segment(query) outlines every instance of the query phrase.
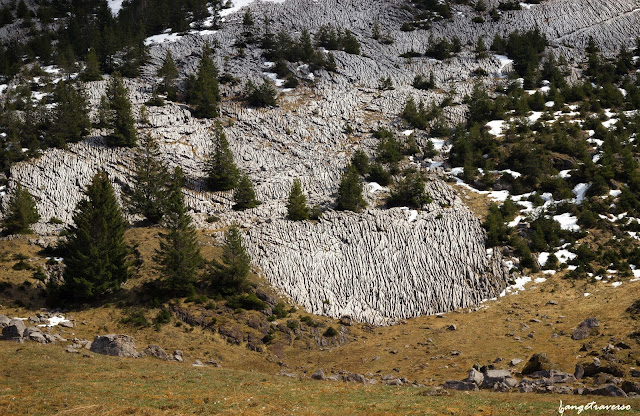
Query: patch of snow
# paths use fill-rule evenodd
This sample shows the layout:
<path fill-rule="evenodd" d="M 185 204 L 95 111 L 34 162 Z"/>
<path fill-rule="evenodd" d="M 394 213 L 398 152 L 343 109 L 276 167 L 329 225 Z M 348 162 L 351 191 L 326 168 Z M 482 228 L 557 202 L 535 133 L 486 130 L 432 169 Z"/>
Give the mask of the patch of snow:
<path fill-rule="evenodd" d="M 612 118 L 610 119 L 601 123 L 605 128 L 609 129 L 618 122 L 618 119 L 616 118 Z"/>
<path fill-rule="evenodd" d="M 110 9 L 113 16 L 117 16 L 122 7 L 124 0 L 107 0 L 109 9 Z"/>
<path fill-rule="evenodd" d="M 367 184 L 369 188 L 369 192 L 371 193 L 375 193 L 381 191 L 388 191 L 388 188 L 384 187 L 380 185 L 376 182 L 371 182 Z"/>
<path fill-rule="evenodd" d="M 277 87 L 280 87 L 284 85 L 286 81 L 283 79 L 281 79 L 277 78 L 277 73 L 263 72 L 263 75 L 272 80 Z"/>
<path fill-rule="evenodd" d="M 538 263 L 542 266 L 546 265 L 548 258 L 550 255 L 550 253 L 548 252 L 541 252 L 538 256 Z"/>
<path fill-rule="evenodd" d="M 579 183 L 573 188 L 573 192 L 576 196 L 576 203 L 580 205 L 583 201 L 585 196 L 586 191 L 589 189 L 590 185 L 585 183 Z"/>
<path fill-rule="evenodd" d="M 547 279 L 545 278 L 539 277 L 541 278 L 538 278 L 534 279 L 534 283 L 541 283 L 546 282 Z"/>
<path fill-rule="evenodd" d="M 622 191 L 620 190 L 610 190 L 608 194 L 614 197 L 617 197 L 621 195 Z"/>
<path fill-rule="evenodd" d="M 502 132 L 504 127 L 505 121 L 503 120 L 494 120 L 487 123 L 486 126 L 490 127 L 489 134 L 496 136 L 498 136 L 502 135 Z"/>
<path fill-rule="evenodd" d="M 614 287 L 618 287 L 623 284 L 622 283 L 622 282 L 613 282 L 611 285 Z"/>
<path fill-rule="evenodd" d="M 585 294 L 584 292 L 584 297 L 587 297 L 591 295 L 591 293 L 586 292 Z"/>
<path fill-rule="evenodd" d="M 570 175 L 571 170 L 569 169 L 565 170 L 563 170 L 559 172 L 558 176 L 561 178 L 565 179 L 571 177 L 571 173 Z"/>
<path fill-rule="evenodd" d="M 445 140 L 444 139 L 440 139 L 430 138 L 435 150 L 437 151 L 441 151 L 445 144 Z"/>
<path fill-rule="evenodd" d="M 414 130 L 406 130 L 401 133 L 405 136 L 409 136 L 414 133 Z"/>
<path fill-rule="evenodd" d="M 494 58 L 497 59 L 499 64 L 498 75 L 501 78 L 505 78 L 506 76 L 503 72 L 508 65 L 509 67 L 512 63 L 513 65 L 513 60 L 504 55 L 493 55 Z"/>
<path fill-rule="evenodd" d="M 542 116 L 543 112 L 539 111 L 533 111 L 531 115 L 527 118 L 529 119 L 531 123 L 534 123 Z"/>
<path fill-rule="evenodd" d="M 525 291 L 525 285 L 533 280 L 528 276 L 522 276 L 515 279 L 515 283 L 512 285 L 507 287 L 500 295 L 501 298 L 508 294 L 516 294 L 521 291 Z"/>
<path fill-rule="evenodd" d="M 518 215 L 510 222 L 508 224 L 509 227 L 516 227 L 524 218 L 523 216 L 519 215 Z"/>
<path fill-rule="evenodd" d="M 555 104 L 555 102 L 553 101 L 549 101 L 545 103 L 545 107 L 553 107 Z"/>
<path fill-rule="evenodd" d="M 556 274 L 556 271 L 554 270 L 543 270 L 542 272 L 543 274 L 554 275 Z"/>
<path fill-rule="evenodd" d="M 251 4 L 255 2 L 255 0 L 232 0 L 233 6 L 227 9 L 220 10 L 220 16 L 225 17 L 240 10 L 242 8 Z M 282 3 L 286 0 L 262 0 L 260 1 L 267 2 Z"/>
<path fill-rule="evenodd" d="M 145 45 L 149 46 L 153 44 L 161 44 L 165 42 L 174 42 L 181 38 L 181 35 L 173 33 L 164 33 L 152 36 L 145 39 Z"/>
<path fill-rule="evenodd" d="M 56 326 L 63 322 L 71 322 L 63 316 L 61 315 L 54 315 L 54 316 L 48 319 L 48 323 L 44 324 L 38 325 L 38 327 L 51 327 Z"/>
<path fill-rule="evenodd" d="M 554 253 L 558 259 L 559 263 L 565 263 L 569 260 L 572 260 L 578 256 L 576 254 L 565 249 L 560 249 L 562 250 L 559 250 Z"/>
<path fill-rule="evenodd" d="M 561 229 L 571 231 L 579 231 L 580 227 L 577 224 L 577 218 L 569 213 L 564 213 L 564 214 L 552 216 L 554 217 L 552 218 L 560 224 Z"/>

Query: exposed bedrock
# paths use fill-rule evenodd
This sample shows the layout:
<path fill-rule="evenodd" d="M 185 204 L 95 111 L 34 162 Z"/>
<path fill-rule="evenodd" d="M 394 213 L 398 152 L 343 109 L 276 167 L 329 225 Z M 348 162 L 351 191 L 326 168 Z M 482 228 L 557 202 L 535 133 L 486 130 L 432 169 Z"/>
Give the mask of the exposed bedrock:
<path fill-rule="evenodd" d="M 481 300 L 497 296 L 505 288 L 508 273 L 499 256 L 488 258 L 484 245 L 484 232 L 478 219 L 469 212 L 442 182 L 436 181 L 428 185 L 439 200 L 450 199 L 451 205 L 436 202 L 420 213 L 398 208 L 387 210 L 370 210 L 361 214 L 328 211 L 317 224 L 306 222 L 295 222 L 279 219 L 250 229 L 247 238 L 252 256 L 269 281 L 311 312 L 337 318 L 346 314 L 360 321 L 376 324 L 389 324 L 396 320 L 477 305 Z M 436 187 L 446 191 L 441 194 L 434 193 Z"/>

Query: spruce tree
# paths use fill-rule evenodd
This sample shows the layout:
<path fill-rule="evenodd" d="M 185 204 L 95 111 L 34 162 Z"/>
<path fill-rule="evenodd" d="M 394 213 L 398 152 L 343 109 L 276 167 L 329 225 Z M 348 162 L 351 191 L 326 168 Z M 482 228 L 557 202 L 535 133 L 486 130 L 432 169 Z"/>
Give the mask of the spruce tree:
<path fill-rule="evenodd" d="M 70 81 L 60 81 L 56 86 L 54 93 L 55 101 L 59 104 L 55 107 L 53 116 L 52 135 L 50 145 L 55 147 L 66 148 L 66 144 L 72 142 L 77 142 L 87 135 L 91 126 L 88 114 L 87 102 L 83 92 Z"/>
<path fill-rule="evenodd" d="M 246 279 L 250 270 L 250 258 L 243 244 L 240 231 L 236 226 L 232 226 L 225 234 L 223 246 L 222 263 L 214 259 L 209 274 L 210 283 L 214 292 L 225 294 L 236 294 L 242 291 L 246 284 Z"/>
<path fill-rule="evenodd" d="M 128 95 L 128 91 L 123 82 L 122 76 L 116 72 L 113 75 L 107 91 L 107 97 L 109 101 L 110 115 L 109 124 L 112 132 L 108 137 L 108 143 L 113 146 L 118 146 L 135 147 L 137 140 L 136 130 L 134 124 L 135 120 L 132 113 L 131 104 Z"/>
<path fill-rule="evenodd" d="M 235 203 L 233 206 L 233 210 L 244 210 L 257 207 L 260 203 L 256 198 L 255 192 L 253 188 L 252 182 L 246 173 L 242 173 L 239 177 L 238 184 L 234 191 L 234 199 Z"/>
<path fill-rule="evenodd" d="M 413 172 L 408 174 L 405 178 L 397 182 L 395 187 L 392 191 L 388 203 L 389 206 L 407 206 L 416 209 L 421 209 L 423 205 L 431 202 L 431 199 L 425 190 L 424 180 L 421 174 L 417 172 Z"/>
<path fill-rule="evenodd" d="M 166 93 L 168 99 L 174 101 L 176 98 L 176 89 L 175 82 L 177 78 L 178 74 L 178 70 L 173 59 L 170 51 L 167 51 L 165 58 L 161 67 L 157 72 L 157 76 L 162 78 L 160 92 Z"/>
<path fill-rule="evenodd" d="M 235 188 L 238 180 L 238 170 L 235 164 L 234 159 L 222 127 L 219 123 L 216 123 L 212 149 L 207 159 L 205 168 L 207 175 L 207 183 L 211 190 L 216 191 L 227 191 Z"/>
<path fill-rule="evenodd" d="M 30 226 L 38 221 L 40 217 L 35 204 L 35 200 L 28 190 L 24 188 L 18 183 L 8 205 L 8 210 L 2 222 L 2 226 L 7 234 L 27 234 L 31 232 Z"/>
<path fill-rule="evenodd" d="M 359 175 L 356 169 L 350 166 L 343 175 L 339 186 L 336 209 L 341 210 L 347 210 L 357 212 L 361 211 L 367 205 L 362 196 L 363 186 Z"/>
<path fill-rule="evenodd" d="M 143 216 L 147 221 L 153 224 L 158 224 L 161 220 L 165 213 L 166 207 L 165 201 L 169 178 L 169 173 L 166 166 L 160 160 L 160 152 L 156 140 L 149 135 L 144 135 L 140 148 L 137 149 L 135 159 L 135 171 L 133 177 L 133 186 L 124 190 L 124 199 L 129 213 Z"/>
<path fill-rule="evenodd" d="M 86 198 L 77 203 L 72 225 L 68 230 L 68 240 L 64 246 L 65 260 L 64 283 L 61 289 L 62 297 L 78 301 L 90 301 L 99 299 L 108 293 L 117 290 L 131 275 L 128 257 L 130 250 L 124 239 L 124 234 L 127 226 L 111 183 L 105 172 L 99 172 L 93 178 L 85 193 Z"/>
<path fill-rule="evenodd" d="M 86 60 L 86 65 L 84 69 L 80 75 L 80 80 L 85 82 L 102 80 L 102 73 L 100 69 L 100 65 L 98 59 L 95 49 L 92 48 L 87 55 Z"/>
<path fill-rule="evenodd" d="M 203 263 L 203 259 L 200 252 L 200 248 L 195 227 L 185 205 L 182 189 L 184 185 L 184 175 L 180 167 L 176 167 L 173 176 L 168 195 L 167 210 L 164 223 L 167 232 L 160 234 L 160 248 L 156 252 L 156 260 L 158 264 L 158 271 L 162 274 L 170 293 L 180 296 L 192 295 L 198 277 L 200 268 Z"/>
<path fill-rule="evenodd" d="M 301 181 L 296 178 L 293 182 L 288 199 L 287 207 L 288 217 L 290 219 L 296 221 L 306 220 L 309 219 L 309 209 L 307 205 L 307 201 L 302 189 Z"/>
<path fill-rule="evenodd" d="M 218 105 L 220 98 L 218 80 L 217 81 L 218 71 L 212 59 L 209 47 L 204 47 L 203 56 L 199 65 L 197 75 L 189 77 L 187 96 L 189 104 L 195 106 L 194 115 L 201 118 L 213 118 L 219 115 Z"/>

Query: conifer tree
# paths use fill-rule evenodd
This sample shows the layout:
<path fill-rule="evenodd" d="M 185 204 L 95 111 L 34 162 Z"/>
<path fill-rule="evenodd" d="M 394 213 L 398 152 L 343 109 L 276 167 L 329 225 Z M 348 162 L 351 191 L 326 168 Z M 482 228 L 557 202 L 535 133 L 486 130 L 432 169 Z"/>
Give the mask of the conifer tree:
<path fill-rule="evenodd" d="M 162 78 L 162 81 L 160 91 L 166 93 L 169 100 L 176 100 L 176 90 L 175 81 L 178 75 L 178 70 L 173 59 L 170 51 L 168 50 L 165 57 L 161 68 L 158 70 L 157 75 Z"/>
<path fill-rule="evenodd" d="M 90 301 L 99 299 L 108 293 L 119 289 L 121 284 L 127 280 L 131 274 L 128 258 L 130 250 L 124 239 L 124 234 L 127 226 L 111 183 L 105 172 L 98 172 L 84 193 L 86 197 L 77 204 L 72 226 L 68 229 L 68 240 L 64 246 L 65 258 L 64 284 L 61 289 L 61 295 L 65 298 L 80 301 Z"/>
<path fill-rule="evenodd" d="M 336 209 L 341 210 L 347 210 L 357 212 L 361 211 L 367 205 L 362 196 L 363 186 L 359 175 L 356 169 L 350 166 L 343 175 L 339 186 Z"/>
<path fill-rule="evenodd" d="M 295 221 L 305 220 L 309 219 L 309 208 L 307 205 L 307 200 L 302 190 L 301 182 L 297 177 L 293 182 L 288 199 L 287 208 L 288 218 Z"/>
<path fill-rule="evenodd" d="M 86 58 L 86 64 L 85 68 L 80 75 L 80 79 L 85 82 L 93 81 L 97 81 L 102 79 L 102 73 L 100 69 L 100 65 L 98 59 L 95 49 L 91 48 Z"/>
<path fill-rule="evenodd" d="M 118 72 L 114 73 L 107 91 L 107 95 L 109 102 L 110 115 L 109 120 L 109 125 L 112 130 L 111 134 L 108 138 L 108 143 L 113 146 L 120 146 L 135 147 L 137 140 L 136 130 L 134 124 L 135 120 L 133 116 L 127 88 L 124 86 L 123 79 Z"/>
<path fill-rule="evenodd" d="M 392 191 L 388 203 L 389 206 L 407 206 L 416 209 L 421 209 L 423 205 L 431 202 L 431 199 L 425 190 L 424 180 L 421 174 L 417 172 L 409 174 L 404 178 L 396 183 L 395 187 Z"/>
<path fill-rule="evenodd" d="M 54 98 L 58 104 L 54 110 L 54 116 L 52 130 L 51 146 L 66 148 L 67 143 L 80 141 L 83 137 L 88 134 L 91 125 L 88 114 L 87 102 L 83 92 L 73 85 L 72 81 L 60 81 L 56 86 L 54 93 Z"/>
<path fill-rule="evenodd" d="M 219 123 L 216 123 L 215 132 L 213 140 L 213 147 L 207 159 L 206 164 L 207 182 L 211 190 L 216 191 L 227 191 L 235 188 L 238 180 L 238 170 L 235 164 L 232 153 L 222 127 Z"/>
<path fill-rule="evenodd" d="M 184 202 L 182 191 L 184 184 L 184 175 L 180 167 L 176 166 L 170 187 L 164 224 L 167 232 L 161 234 L 160 248 L 156 253 L 156 259 L 158 263 L 158 269 L 162 274 L 170 293 L 178 295 L 191 295 L 194 291 L 194 286 L 197 281 L 200 268 L 203 263 L 196 231 Z"/>
<path fill-rule="evenodd" d="M 24 188 L 18 183 L 8 205 L 8 210 L 2 222 L 2 226 L 7 234 L 27 234 L 31 232 L 30 226 L 38 221 L 40 217 L 35 204 L 35 200 L 28 190 Z"/>
<path fill-rule="evenodd" d="M 133 187 L 124 190 L 124 199 L 128 209 L 131 214 L 137 214 L 142 216 L 152 224 L 158 224 L 164 216 L 166 209 L 165 199 L 169 180 L 169 174 L 166 166 L 159 159 L 160 154 L 158 145 L 155 139 L 148 135 L 144 135 L 140 148 L 137 149 L 135 159 L 135 171 L 133 177 Z"/>
<path fill-rule="evenodd" d="M 212 266 L 209 272 L 209 278 L 213 290 L 218 293 L 227 294 L 236 294 L 244 289 L 246 283 L 246 279 L 250 270 L 250 258 L 243 244 L 241 234 L 237 226 L 232 226 L 225 234 L 223 246 L 222 263 L 215 260 L 212 262 Z"/>
<path fill-rule="evenodd" d="M 209 48 L 205 47 L 203 53 L 198 69 L 197 76 L 192 76 L 189 78 L 187 96 L 189 104 L 195 106 L 194 115 L 201 118 L 213 118 L 219 115 L 218 105 L 220 98 L 218 80 L 217 81 L 218 71 L 212 59 Z"/>
<path fill-rule="evenodd" d="M 357 170 L 360 175 L 367 175 L 370 169 L 369 162 L 369 158 L 366 154 L 362 149 L 357 149 L 354 153 L 351 158 L 351 165 Z"/>
<path fill-rule="evenodd" d="M 103 94 L 101 97 L 100 102 L 98 108 L 98 120 L 96 126 L 100 128 L 107 128 L 110 123 L 110 114 L 111 112 L 107 96 Z"/>
<path fill-rule="evenodd" d="M 256 198 L 255 192 L 253 188 L 252 182 L 246 173 L 242 173 L 239 177 L 238 184 L 234 191 L 234 199 L 235 203 L 233 206 L 233 210 L 244 210 L 253 208 L 257 207 L 260 203 Z"/>

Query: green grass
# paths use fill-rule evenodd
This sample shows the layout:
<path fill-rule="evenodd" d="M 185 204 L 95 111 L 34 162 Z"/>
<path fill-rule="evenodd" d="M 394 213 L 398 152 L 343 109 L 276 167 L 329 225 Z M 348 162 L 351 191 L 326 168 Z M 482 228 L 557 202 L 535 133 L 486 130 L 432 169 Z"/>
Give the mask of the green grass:
<path fill-rule="evenodd" d="M 49 415 L 54 414 L 85 415 L 164 414 L 179 415 L 183 414 L 284 415 L 292 414 L 313 415 L 357 414 L 368 415 L 407 414 L 422 415 L 540 415 L 557 414 L 558 396 L 523 394 L 505 394 L 485 392 L 471 393 L 453 392 L 448 396 L 427 396 L 427 388 L 399 387 L 292 379 L 253 372 L 207 367 L 197 368 L 185 363 L 165 363 L 153 358 L 125 359 L 95 355 L 91 358 L 65 353 L 60 346 L 46 346 L 29 343 L 22 345 L 3 341 L 0 345 L 0 354 L 3 358 L 0 381 L 0 415 Z M 594 399 L 601 403 L 629 403 L 636 409 L 624 415 L 639 414 L 640 404 L 637 400 L 600 397 L 596 399 L 577 396 L 563 396 L 563 402 L 571 404 L 585 404 Z"/>

